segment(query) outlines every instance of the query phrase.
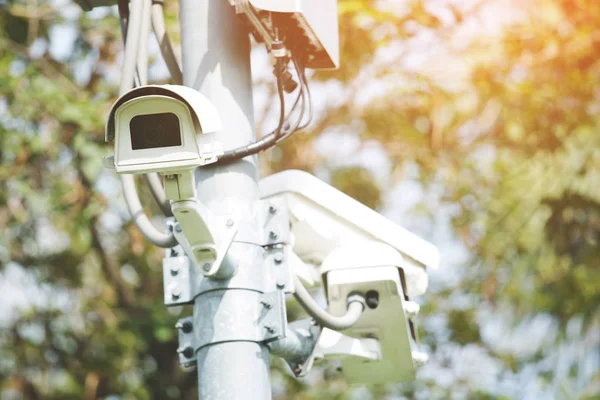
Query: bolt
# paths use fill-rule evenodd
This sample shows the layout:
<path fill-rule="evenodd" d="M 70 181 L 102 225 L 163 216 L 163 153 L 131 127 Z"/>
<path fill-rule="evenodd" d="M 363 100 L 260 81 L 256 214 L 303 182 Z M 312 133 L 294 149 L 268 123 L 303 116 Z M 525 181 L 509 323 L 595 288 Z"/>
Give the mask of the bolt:
<path fill-rule="evenodd" d="M 420 310 L 420 306 L 416 303 L 412 301 L 405 301 L 403 305 L 404 306 L 404 310 L 408 317 L 412 318 L 416 317 Z"/>
<path fill-rule="evenodd" d="M 175 249 L 171 249 L 170 254 L 171 257 L 175 257 L 178 256 L 178 251 Z"/>
<path fill-rule="evenodd" d="M 226 222 L 226 226 L 229 228 L 233 227 L 234 223 L 233 219 L 229 218 Z"/>
<path fill-rule="evenodd" d="M 275 207 L 276 206 L 270 205 L 268 210 L 270 214 L 274 214 L 273 215 L 277 213 L 277 208 Z"/>
<path fill-rule="evenodd" d="M 274 325 L 270 323 L 269 323 L 265 325 L 265 329 L 270 333 L 275 333 L 276 329 Z"/>
<path fill-rule="evenodd" d="M 171 273 L 173 276 L 177 275 L 180 270 L 180 266 L 177 264 L 173 264 L 170 269 Z"/>
<path fill-rule="evenodd" d="M 175 227 L 175 231 L 179 233 L 182 232 L 182 229 L 180 225 L 178 223 Z"/>
<path fill-rule="evenodd" d="M 174 288 L 173 290 L 172 288 L 171 295 L 174 300 L 175 300 L 179 299 L 181 295 L 181 290 L 178 288 Z"/>
<path fill-rule="evenodd" d="M 427 353 L 419 351 L 414 351 L 412 354 L 412 358 L 414 363 L 418 366 L 424 365 L 428 361 L 429 357 Z"/>
<path fill-rule="evenodd" d="M 283 254 L 280 252 L 279 252 L 274 255 L 274 260 L 276 264 L 281 264 L 283 262 L 284 258 Z"/>
<path fill-rule="evenodd" d="M 182 330 L 183 332 L 187 334 L 193 331 L 193 325 L 191 321 L 187 320 L 188 321 L 184 321 L 183 324 L 179 323 L 176 326 L 177 328 Z"/>
<path fill-rule="evenodd" d="M 194 351 L 192 347 L 190 346 L 188 346 L 183 349 L 179 348 L 177 351 L 178 353 L 183 354 L 185 358 L 192 358 L 194 354 Z"/>
<path fill-rule="evenodd" d="M 276 240 L 278 238 L 278 234 L 276 232 L 272 231 L 270 231 L 269 236 L 270 239 L 272 240 Z"/>
<path fill-rule="evenodd" d="M 209 263 L 205 263 L 202 267 L 203 271 L 208 272 L 209 272 L 211 268 L 211 264 Z"/>
<path fill-rule="evenodd" d="M 265 308 L 270 309 L 272 308 L 272 304 L 268 301 L 265 300 L 261 301 L 261 303 Z"/>
<path fill-rule="evenodd" d="M 369 308 L 374 309 L 378 307 L 379 301 L 379 294 L 377 291 L 373 290 L 369 290 L 366 294 L 366 303 Z"/>

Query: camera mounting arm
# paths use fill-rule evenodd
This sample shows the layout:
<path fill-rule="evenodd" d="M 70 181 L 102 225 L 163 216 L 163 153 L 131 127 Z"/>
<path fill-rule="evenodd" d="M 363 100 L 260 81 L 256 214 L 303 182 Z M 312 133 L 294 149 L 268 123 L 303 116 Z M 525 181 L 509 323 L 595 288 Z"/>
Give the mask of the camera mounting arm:
<path fill-rule="evenodd" d="M 178 221 L 181 232 L 176 231 L 175 236 L 182 246 L 190 259 L 194 261 L 203 275 L 208 277 L 223 278 L 229 276 L 230 272 L 221 268 L 225 254 L 229 248 L 237 231 L 237 225 L 233 218 L 214 215 L 201 203 L 196 198 L 194 170 L 186 170 L 174 173 L 166 174 L 164 182 L 166 196 L 171 202 L 171 207 L 173 214 Z"/>

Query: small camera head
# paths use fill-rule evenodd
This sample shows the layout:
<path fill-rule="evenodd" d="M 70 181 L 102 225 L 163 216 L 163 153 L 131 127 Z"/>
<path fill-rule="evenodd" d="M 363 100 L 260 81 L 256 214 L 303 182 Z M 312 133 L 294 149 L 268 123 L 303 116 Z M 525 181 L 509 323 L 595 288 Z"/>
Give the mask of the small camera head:
<path fill-rule="evenodd" d="M 358 383 L 386 383 L 415 380 L 415 366 L 419 364 L 423 355 L 418 349 L 416 327 L 414 317 L 420 307 L 408 299 L 406 273 L 412 268 L 396 249 L 384 243 L 376 241 L 365 241 L 338 248 L 328 255 L 321 267 L 330 312 L 335 315 L 342 315 L 346 312 L 348 295 L 359 293 L 365 297 L 367 306 L 356 324 L 344 332 L 349 337 L 376 339 L 381 347 L 381 358 L 377 360 L 370 360 L 366 366 L 364 359 L 357 357 L 347 357 L 342 360 L 344 375 L 349 382 Z"/>
<path fill-rule="evenodd" d="M 197 141 L 197 134 L 219 131 L 221 127 L 221 121 L 216 109 L 208 99 L 194 89 L 178 85 L 150 85 L 133 89 L 120 97 L 111 109 L 106 126 L 106 141 L 115 141 L 114 167 L 118 173 L 145 173 L 152 172 L 167 173 L 191 169 L 206 163 L 202 156 Z"/>

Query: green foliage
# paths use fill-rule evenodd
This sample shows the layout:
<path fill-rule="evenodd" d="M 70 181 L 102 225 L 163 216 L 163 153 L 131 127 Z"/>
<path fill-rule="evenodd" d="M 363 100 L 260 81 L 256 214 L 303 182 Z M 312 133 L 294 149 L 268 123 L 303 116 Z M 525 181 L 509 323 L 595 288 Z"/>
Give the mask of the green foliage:
<path fill-rule="evenodd" d="M 331 184 L 338 189 L 362 203 L 373 209 L 377 209 L 381 204 L 381 195 L 380 190 L 369 171 L 360 167 L 349 167 L 345 168 L 339 168 L 332 171 L 331 176 Z"/>

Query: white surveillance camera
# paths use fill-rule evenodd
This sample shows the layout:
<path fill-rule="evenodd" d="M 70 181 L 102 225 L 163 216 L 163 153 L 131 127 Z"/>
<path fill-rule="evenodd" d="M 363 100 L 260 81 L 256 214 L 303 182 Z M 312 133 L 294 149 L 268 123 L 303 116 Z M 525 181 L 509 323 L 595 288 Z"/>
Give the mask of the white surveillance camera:
<path fill-rule="evenodd" d="M 409 298 L 423 294 L 428 286 L 427 269 L 439 267 L 439 252 L 435 246 L 404 229 L 376 212 L 306 172 L 292 170 L 279 173 L 262 179 L 260 183 L 261 199 L 283 199 L 289 209 L 293 251 L 302 262 L 319 266 L 328 301 L 328 312 L 339 317 L 346 313 L 348 295 L 359 294 L 365 298 L 366 306 L 358 322 L 350 328 L 340 332 L 324 329 L 314 354 L 318 356 L 341 359 L 344 376 L 349 382 L 364 383 L 384 383 L 414 380 L 415 367 L 426 360 L 426 354 L 418 350 L 414 317 L 420 307 Z M 293 266 L 298 277 L 309 276 L 311 269 L 304 265 Z"/>
<path fill-rule="evenodd" d="M 414 318 L 420 307 L 406 296 L 405 283 L 402 276 L 403 257 L 392 246 L 376 241 L 366 241 L 349 246 L 341 247 L 333 251 L 324 261 L 321 269 L 330 313 L 337 316 L 345 315 L 347 307 L 347 299 L 350 294 L 359 293 L 365 298 L 366 306 L 357 323 L 341 333 L 351 338 L 377 340 L 380 350 L 375 357 L 367 357 L 359 352 L 347 351 L 342 359 L 342 366 L 345 378 L 351 383 L 386 383 L 415 380 L 415 366 L 422 362 L 423 354 L 417 349 L 417 336 Z M 336 348 L 324 340 L 319 346 L 324 353 L 335 354 Z"/>
<path fill-rule="evenodd" d="M 218 276 L 220 266 L 237 230 L 236 221 L 226 216 L 215 216 L 195 198 L 194 168 L 216 161 L 222 153 L 218 143 L 206 143 L 199 147 L 200 135 L 221 130 L 221 121 L 217 110 L 207 98 L 192 88 L 176 85 L 149 85 L 133 89 L 120 97 L 111 109 L 106 126 L 106 141 L 115 141 L 115 155 L 104 160 L 105 165 L 120 174 L 133 174 L 157 172 L 165 176 L 164 184 L 166 197 L 171 201 L 171 209 L 182 230 L 182 234 L 175 234 L 177 240 L 205 276 Z"/>
<path fill-rule="evenodd" d="M 406 284 L 406 295 L 417 296 L 425 293 L 428 283 L 427 268 L 437 269 L 439 262 L 439 252 L 435 246 L 394 223 L 378 213 L 305 171 L 289 170 L 266 177 L 260 181 L 260 194 L 263 199 L 281 198 L 287 201 L 290 214 L 291 230 L 294 238 L 293 251 L 303 262 L 319 266 L 331 252 L 341 246 L 348 246 L 370 240 L 375 240 L 386 244 L 396 250 L 401 256 L 402 268 Z"/>
<path fill-rule="evenodd" d="M 207 98 L 193 88 L 177 85 L 149 85 L 133 89 L 120 97 L 111 109 L 106 127 L 106 141 L 115 140 L 115 149 L 114 160 L 108 160 L 109 167 L 115 168 L 117 173 L 133 174 L 155 172 L 165 174 L 192 169 L 216 160 L 217 154 L 213 154 L 212 149 L 200 149 L 197 135 L 221 130 L 221 121 L 217 110 Z"/>

